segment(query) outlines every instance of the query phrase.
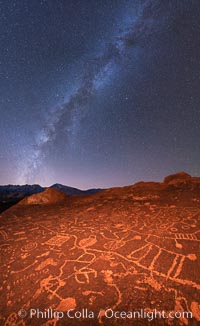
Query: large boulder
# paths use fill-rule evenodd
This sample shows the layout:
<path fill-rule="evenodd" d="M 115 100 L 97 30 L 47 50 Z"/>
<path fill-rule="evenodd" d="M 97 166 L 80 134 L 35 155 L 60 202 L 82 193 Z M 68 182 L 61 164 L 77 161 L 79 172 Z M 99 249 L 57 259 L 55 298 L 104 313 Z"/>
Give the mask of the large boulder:
<path fill-rule="evenodd" d="M 164 183 L 169 186 L 180 187 L 187 185 L 190 185 L 192 181 L 192 176 L 184 172 L 178 172 L 180 173 L 173 174 L 166 177 L 165 176 Z"/>
<path fill-rule="evenodd" d="M 19 202 L 19 205 L 24 205 L 41 204 L 53 204 L 61 202 L 66 200 L 68 197 L 66 194 L 56 189 L 51 188 L 47 188 L 47 189 L 40 193 L 34 194 L 30 196 L 25 198 Z"/>

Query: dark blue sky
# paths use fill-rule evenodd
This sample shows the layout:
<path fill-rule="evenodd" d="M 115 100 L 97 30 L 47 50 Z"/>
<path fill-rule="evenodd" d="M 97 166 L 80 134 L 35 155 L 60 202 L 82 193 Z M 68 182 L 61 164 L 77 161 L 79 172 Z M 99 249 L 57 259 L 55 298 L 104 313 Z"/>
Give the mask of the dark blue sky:
<path fill-rule="evenodd" d="M 37 0 L 33 1 L 17 0 L 0 1 L 0 177 L 0 184 L 14 183 L 39 183 L 43 185 L 49 185 L 56 182 L 83 188 L 98 187 L 106 187 L 131 184 L 139 180 L 161 180 L 166 175 L 183 169 L 193 175 L 200 175 L 200 43 L 200 6 L 198 0 L 151 0 L 130 1 L 126 0 L 101 1 L 85 0 Z"/>

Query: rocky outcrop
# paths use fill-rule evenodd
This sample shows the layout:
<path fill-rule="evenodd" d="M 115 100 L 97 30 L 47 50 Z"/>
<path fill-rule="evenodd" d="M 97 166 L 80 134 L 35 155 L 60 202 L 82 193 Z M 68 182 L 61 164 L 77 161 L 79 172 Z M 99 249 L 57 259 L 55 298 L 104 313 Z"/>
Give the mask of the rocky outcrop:
<path fill-rule="evenodd" d="M 65 201 L 68 199 L 68 196 L 62 192 L 58 190 L 51 188 L 47 188 L 46 190 L 40 193 L 34 194 L 30 196 L 25 198 L 18 203 L 18 205 L 27 205 L 44 204 L 53 204 Z"/>
<path fill-rule="evenodd" d="M 178 172 L 180 173 L 173 174 L 166 177 L 165 176 L 164 183 L 165 184 L 169 186 L 180 187 L 190 186 L 192 182 L 192 176 L 184 172 Z"/>

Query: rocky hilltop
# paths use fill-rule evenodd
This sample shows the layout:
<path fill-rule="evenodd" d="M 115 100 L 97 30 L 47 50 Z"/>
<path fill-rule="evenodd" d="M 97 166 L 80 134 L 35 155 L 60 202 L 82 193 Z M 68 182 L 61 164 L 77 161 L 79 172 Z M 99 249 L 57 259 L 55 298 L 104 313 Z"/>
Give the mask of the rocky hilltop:
<path fill-rule="evenodd" d="M 170 175 L 164 178 L 163 182 L 139 182 L 133 185 L 124 187 L 112 188 L 105 190 L 95 196 L 103 197 L 105 195 L 109 198 L 114 198 L 119 200 L 123 198 L 131 201 L 145 203 L 158 203 L 164 205 L 191 205 L 195 202 L 195 203 L 200 202 L 200 178 L 190 176 L 190 175 L 184 172 L 174 174 Z"/>
<path fill-rule="evenodd" d="M 29 196 L 20 201 L 18 205 L 24 205 L 43 204 L 54 204 L 62 202 L 67 200 L 68 196 L 64 193 L 63 192 L 56 189 L 51 188 L 47 188 L 42 192 Z"/>

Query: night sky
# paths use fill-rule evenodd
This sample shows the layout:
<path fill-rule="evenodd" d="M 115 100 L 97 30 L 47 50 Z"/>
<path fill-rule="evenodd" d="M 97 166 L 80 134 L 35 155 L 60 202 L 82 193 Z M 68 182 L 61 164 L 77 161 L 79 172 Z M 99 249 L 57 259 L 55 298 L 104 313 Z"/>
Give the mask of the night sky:
<path fill-rule="evenodd" d="M 164 176 L 183 170 L 195 176 L 200 176 L 200 2 L 189 0 L 103 0 L 5 0 L 0 2 L 0 184 L 11 184 L 37 183 L 44 185 L 50 185 L 56 182 L 81 188 L 121 186 L 135 183 L 140 180 L 162 180 Z"/>

